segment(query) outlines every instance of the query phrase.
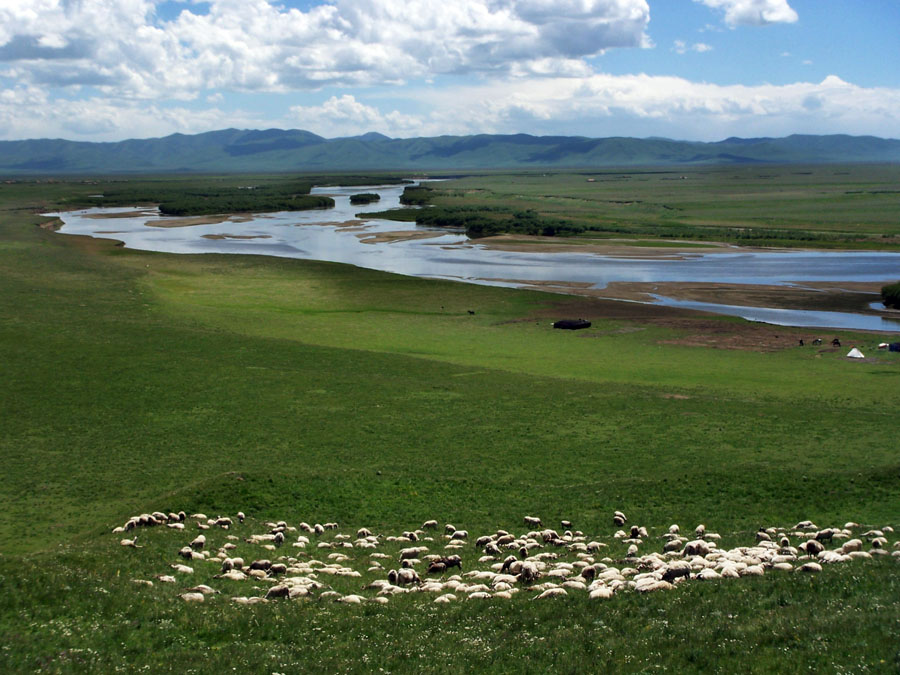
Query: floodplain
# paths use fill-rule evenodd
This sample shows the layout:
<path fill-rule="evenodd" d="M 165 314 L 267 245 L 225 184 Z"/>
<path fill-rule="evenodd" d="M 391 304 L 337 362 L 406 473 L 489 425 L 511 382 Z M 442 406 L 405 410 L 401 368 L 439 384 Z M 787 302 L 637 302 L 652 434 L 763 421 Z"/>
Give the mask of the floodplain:
<path fill-rule="evenodd" d="M 900 475 L 893 404 L 900 379 L 900 354 L 877 349 L 880 334 L 783 328 L 682 310 L 581 297 L 418 279 L 337 264 L 250 256 L 161 254 L 125 249 L 108 240 L 60 236 L 37 214 L 82 205 L 106 187 L 95 180 L 0 184 L 0 335 L 3 357 L 0 511 L 1 666 L 4 671 L 97 672 L 152 670 L 323 672 L 499 671 L 896 671 L 900 665 L 900 560 L 890 554 L 829 566 L 817 574 L 770 571 L 763 576 L 685 585 L 654 593 L 623 592 L 601 603 L 579 595 L 536 601 L 534 593 L 437 605 L 427 592 L 392 596 L 386 604 L 344 605 L 323 594 L 242 607 L 230 595 L 264 595 L 271 582 L 226 586 L 202 604 L 186 604 L 177 596 L 199 580 L 137 585 L 168 567 L 199 530 L 141 529 L 134 549 L 110 531 L 136 514 L 158 510 L 228 516 L 244 511 L 247 523 L 208 532 L 212 547 L 233 534 L 246 557 L 257 552 L 242 540 L 271 520 L 333 522 L 352 541 L 362 526 L 383 537 L 419 528 L 429 518 L 467 528 L 472 537 L 463 552 L 466 570 L 478 560 L 473 537 L 503 529 L 521 535 L 528 514 L 559 530 L 562 519 L 605 544 L 609 565 L 625 566 L 627 554 L 611 518 L 617 509 L 649 531 L 641 552 L 661 551 L 670 524 L 720 533 L 722 548 L 751 543 L 759 528 L 785 528 L 809 519 L 822 528 L 860 523 L 854 531 L 900 527 Z M 787 208 L 777 229 L 813 229 L 890 251 L 897 237 L 889 168 L 828 167 L 843 192 L 810 223 Z M 735 200 L 729 223 L 750 228 L 763 208 Z M 569 188 L 535 196 L 518 184 L 507 193 L 570 207 Z M 326 583 L 341 594 L 358 593 L 381 572 Z M 577 316 L 593 321 L 585 331 L 553 331 L 551 320 Z M 508 185 L 520 178 L 490 175 L 459 188 L 478 198 L 477 185 Z M 257 555 L 311 560 L 329 553 L 312 547 Z M 694 228 L 725 217 L 725 204 L 706 219 L 686 215 Z M 446 544 L 441 528 L 426 545 L 439 554 Z M 867 353 L 862 362 L 844 358 L 851 344 Z M 398 567 L 398 544 L 384 546 L 389 562 Z M 203 581 L 219 568 L 204 562 Z M 829 187 L 807 185 L 806 198 Z M 594 189 L 584 176 L 577 190 Z"/>

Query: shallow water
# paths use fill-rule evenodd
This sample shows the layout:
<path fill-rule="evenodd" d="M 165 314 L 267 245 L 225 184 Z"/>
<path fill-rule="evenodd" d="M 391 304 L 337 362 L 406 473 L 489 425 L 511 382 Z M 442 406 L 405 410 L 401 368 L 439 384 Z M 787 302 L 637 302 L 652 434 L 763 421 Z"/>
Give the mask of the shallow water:
<path fill-rule="evenodd" d="M 879 282 L 900 279 L 900 253 L 803 251 L 779 252 L 747 251 L 677 254 L 649 259 L 622 258 L 586 253 L 513 252 L 493 250 L 472 241 L 460 233 L 418 227 L 414 224 L 372 219 L 356 224 L 356 214 L 397 207 L 403 186 L 366 186 L 349 188 L 315 188 L 313 194 L 331 195 L 337 204 L 333 209 L 265 214 L 243 223 L 233 222 L 170 228 L 151 226 L 165 217 L 135 213 L 133 217 L 97 219 L 90 215 L 129 211 L 123 208 L 91 209 L 57 214 L 65 223 L 60 232 L 118 239 L 130 248 L 175 253 L 232 253 L 268 255 L 339 262 L 406 275 L 457 280 L 488 285 L 516 286 L 518 282 L 581 282 L 602 290 L 611 282 L 699 282 L 732 284 L 785 285 L 816 281 Z M 838 328 L 900 332 L 900 321 L 854 313 L 770 309 L 675 300 L 658 296 L 660 304 L 700 309 L 783 325 Z M 364 239 L 379 233 L 410 232 L 433 235 L 428 238 L 366 244 Z M 350 206 L 349 195 L 376 191 L 382 201 L 364 206 Z M 208 239 L 203 235 L 236 235 L 253 239 Z"/>

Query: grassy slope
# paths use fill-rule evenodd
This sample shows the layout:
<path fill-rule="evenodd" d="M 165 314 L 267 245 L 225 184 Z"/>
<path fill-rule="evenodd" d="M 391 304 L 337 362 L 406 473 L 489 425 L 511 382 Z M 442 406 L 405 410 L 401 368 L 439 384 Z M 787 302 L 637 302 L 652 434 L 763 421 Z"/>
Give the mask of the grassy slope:
<path fill-rule="evenodd" d="M 592 339 L 548 330 L 546 319 L 508 323 L 539 314 L 554 296 L 408 279 L 333 265 L 253 258 L 177 257 L 134 252 L 31 228 L 22 217 L 7 211 L 0 222 L 0 346 L 4 355 L 0 446 L 6 479 L 0 485 L 0 576 L 7 589 L 0 607 L 0 628 L 13 647 L 0 653 L 6 670 L 150 665 L 155 668 L 202 666 L 364 668 L 356 653 L 390 669 L 490 664 L 500 670 L 518 669 L 527 656 L 532 669 L 583 667 L 583 657 L 640 671 L 657 662 L 679 670 L 712 666 L 768 671 L 776 664 L 896 668 L 896 566 L 878 564 L 828 572 L 816 581 L 768 578 L 724 590 L 694 589 L 659 598 L 630 598 L 601 608 L 578 601 L 547 608 L 524 604 L 486 610 L 460 606 L 438 613 L 410 602 L 359 611 L 292 608 L 243 611 L 175 606 L 162 590 L 136 600 L 125 579 L 148 574 L 146 563 L 117 547 L 106 529 L 133 513 L 155 508 L 212 511 L 406 530 L 428 517 L 464 523 L 475 532 L 517 526 L 524 512 L 574 519 L 589 531 L 605 526 L 611 508 L 622 508 L 650 527 L 702 521 L 725 533 L 810 518 L 827 523 L 896 521 L 900 492 L 894 428 L 884 403 L 896 393 L 898 363 L 856 364 L 796 351 L 765 355 L 661 345 L 662 328 L 619 333 L 634 326 L 600 321 Z M 104 634 L 92 628 L 96 620 L 118 627 Z M 698 630 L 695 616 L 711 616 Z"/>

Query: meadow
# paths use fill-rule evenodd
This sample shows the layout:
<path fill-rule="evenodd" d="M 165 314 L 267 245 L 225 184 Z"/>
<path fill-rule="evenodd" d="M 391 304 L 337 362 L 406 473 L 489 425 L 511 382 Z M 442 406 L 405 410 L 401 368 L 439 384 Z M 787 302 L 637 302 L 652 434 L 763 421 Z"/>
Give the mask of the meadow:
<path fill-rule="evenodd" d="M 420 213 L 398 210 L 391 216 L 400 220 L 415 217 L 424 223 L 460 227 L 476 237 L 505 233 L 561 235 L 560 240 L 573 236 L 586 239 L 634 238 L 649 241 L 681 240 L 722 241 L 754 246 L 897 250 L 900 243 L 896 214 L 900 208 L 899 169 L 892 165 L 751 166 L 544 173 L 530 172 L 477 175 L 419 188 L 407 188 L 407 204 L 430 204 L 436 208 Z"/>
<path fill-rule="evenodd" d="M 800 330 L 754 326 L 735 319 L 539 293 L 409 278 L 334 264 L 241 256 L 175 256 L 122 249 L 113 242 L 56 235 L 36 212 L 78 203 L 105 189 L 101 181 L 0 184 L 0 344 L 2 348 L 0 526 L 0 667 L 4 672 L 221 671 L 257 672 L 578 671 L 896 672 L 900 667 L 900 585 L 897 558 L 859 560 L 809 576 L 786 574 L 682 587 L 646 596 L 627 593 L 600 604 L 581 596 L 534 603 L 525 593 L 511 600 L 434 605 L 429 598 L 401 596 L 384 605 L 345 606 L 312 599 L 240 608 L 221 596 L 199 606 L 178 601 L 183 584 L 136 588 L 132 578 L 153 578 L 191 537 L 162 529 L 140 532 L 141 549 L 122 547 L 111 530 L 132 515 L 158 509 L 234 516 L 240 509 L 257 532 L 266 520 L 337 522 L 343 534 L 364 526 L 386 535 L 416 528 L 432 517 L 483 534 L 502 528 L 521 533 L 523 515 L 537 515 L 552 526 L 567 518 L 587 533 L 608 538 L 614 558 L 612 512 L 619 508 L 656 538 L 675 522 L 688 529 L 702 522 L 731 546 L 749 540 L 759 527 L 787 527 L 807 518 L 824 527 L 855 521 L 866 527 L 900 526 L 900 477 L 894 405 L 900 374 L 899 355 L 872 350 L 865 363 L 849 362 L 840 350 L 796 346 Z M 784 347 L 765 351 L 691 346 L 694 334 L 760 335 Z M 551 320 L 580 315 L 594 322 L 586 332 L 553 331 Z M 892 232 L 873 194 L 872 219 L 858 230 L 872 235 Z M 840 332 L 824 334 L 869 350 L 882 336 Z M 492 175 L 493 185 L 521 179 Z"/>

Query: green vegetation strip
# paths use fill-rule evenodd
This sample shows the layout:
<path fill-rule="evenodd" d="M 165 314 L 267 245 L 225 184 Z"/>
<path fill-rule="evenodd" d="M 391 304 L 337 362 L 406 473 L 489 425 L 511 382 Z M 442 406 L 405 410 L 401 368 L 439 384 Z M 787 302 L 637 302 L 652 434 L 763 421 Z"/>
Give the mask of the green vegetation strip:
<path fill-rule="evenodd" d="M 710 320 L 684 316 L 669 323 L 603 314 L 605 305 L 545 294 L 420 280 L 330 264 L 249 257 L 165 255 L 139 252 L 33 227 L 47 219 L 33 214 L 107 190 L 91 182 L 0 186 L 0 331 L 4 384 L 0 391 L 0 451 L 4 460 L 0 520 L 0 632 L 5 636 L 0 665 L 4 672 L 131 669 L 266 670 L 458 670 L 464 667 L 540 672 L 598 666 L 627 672 L 661 668 L 682 672 L 716 667 L 753 672 L 807 668 L 891 670 L 900 660 L 894 637 L 900 624 L 896 560 L 879 561 L 810 578 L 772 577 L 727 587 L 702 587 L 600 607 L 578 598 L 548 605 L 417 607 L 414 602 L 359 608 L 314 605 L 255 608 L 177 606 L 160 590 L 137 594 L 130 578 L 146 573 L 142 560 L 126 558 L 107 532 L 130 514 L 160 508 L 359 524 L 384 530 L 413 529 L 429 516 L 487 531 L 518 526 L 524 513 L 570 518 L 586 530 L 597 528 L 615 507 L 651 528 L 703 522 L 719 532 L 738 532 L 804 520 L 897 527 L 900 480 L 892 409 L 900 370 L 896 353 L 852 364 L 838 352 L 798 349 L 766 353 L 687 347 L 676 342 Z M 589 312 L 595 326 L 576 335 L 550 329 L 550 319 Z M 844 343 L 868 344 L 880 338 L 840 333 Z M 712 320 L 727 330 L 741 330 L 743 321 Z"/>
<path fill-rule="evenodd" d="M 893 165 L 869 166 L 763 167 L 640 170 L 620 172 L 486 174 L 406 189 L 402 204 L 432 206 L 418 212 L 417 223 L 464 229 L 471 238 L 505 233 L 551 236 L 627 236 L 731 242 L 751 246 L 898 250 L 900 243 L 896 214 L 900 206 L 900 194 L 893 187 L 900 176 L 900 169 Z"/>

